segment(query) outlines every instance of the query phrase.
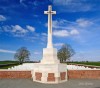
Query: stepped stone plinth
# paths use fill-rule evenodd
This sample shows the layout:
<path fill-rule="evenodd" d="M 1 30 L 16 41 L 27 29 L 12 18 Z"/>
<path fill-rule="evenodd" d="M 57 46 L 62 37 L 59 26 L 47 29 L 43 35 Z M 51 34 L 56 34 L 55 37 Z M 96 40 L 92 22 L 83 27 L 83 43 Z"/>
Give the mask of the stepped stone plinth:
<path fill-rule="evenodd" d="M 35 66 L 34 69 L 33 73 L 32 71 L 33 76 L 32 74 L 33 80 L 34 81 L 42 83 L 54 83 L 52 84 L 57 83 L 59 83 L 67 81 L 67 74 L 66 65 L 64 64 L 45 64 L 37 63 L 33 66 Z"/>

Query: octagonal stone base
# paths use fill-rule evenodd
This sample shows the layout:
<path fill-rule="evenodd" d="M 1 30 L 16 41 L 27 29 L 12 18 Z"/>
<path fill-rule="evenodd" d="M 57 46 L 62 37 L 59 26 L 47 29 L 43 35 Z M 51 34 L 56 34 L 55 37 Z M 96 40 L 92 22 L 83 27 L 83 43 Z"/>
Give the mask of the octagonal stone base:
<path fill-rule="evenodd" d="M 34 69 L 34 71 L 32 71 L 32 75 L 33 81 L 39 82 L 42 83 L 47 83 L 52 84 L 59 83 L 67 81 L 67 75 L 66 64 L 45 64 L 37 63 L 33 66 L 35 66 Z"/>

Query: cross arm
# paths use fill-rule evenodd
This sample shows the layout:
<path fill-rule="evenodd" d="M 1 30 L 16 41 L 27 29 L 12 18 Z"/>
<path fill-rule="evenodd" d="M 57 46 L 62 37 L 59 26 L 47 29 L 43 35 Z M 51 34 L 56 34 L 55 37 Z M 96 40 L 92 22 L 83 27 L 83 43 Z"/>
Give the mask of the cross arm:
<path fill-rule="evenodd" d="M 44 11 L 44 14 L 48 14 L 48 11 Z"/>
<path fill-rule="evenodd" d="M 51 10 L 52 14 L 56 14 L 56 11 L 52 11 Z"/>
<path fill-rule="evenodd" d="M 55 14 L 56 14 L 56 11 L 44 11 L 44 14 L 50 14 L 48 13 Z"/>

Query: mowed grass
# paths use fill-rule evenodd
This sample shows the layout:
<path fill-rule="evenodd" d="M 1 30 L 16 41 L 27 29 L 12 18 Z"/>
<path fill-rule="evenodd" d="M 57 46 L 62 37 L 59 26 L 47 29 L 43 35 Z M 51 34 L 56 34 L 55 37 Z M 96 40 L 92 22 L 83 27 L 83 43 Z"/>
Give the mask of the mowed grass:
<path fill-rule="evenodd" d="M 17 64 L 19 62 L 17 61 L 0 61 L 0 64 Z"/>
<path fill-rule="evenodd" d="M 89 65 L 100 66 L 100 62 L 67 62 L 70 64 L 71 63 L 76 64 L 80 64 Z"/>
<path fill-rule="evenodd" d="M 15 66 L 19 65 L 18 61 L 0 61 L 0 65 L 6 65 L 4 66 L 0 66 L 0 69 L 7 69 L 12 67 Z M 11 64 L 12 65 L 7 65 L 7 64 Z"/>

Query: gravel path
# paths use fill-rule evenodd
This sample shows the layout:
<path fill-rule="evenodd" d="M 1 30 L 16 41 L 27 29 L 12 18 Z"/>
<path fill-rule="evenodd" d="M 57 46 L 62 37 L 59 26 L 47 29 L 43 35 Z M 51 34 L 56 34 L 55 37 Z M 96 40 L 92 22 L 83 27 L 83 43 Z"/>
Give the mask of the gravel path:
<path fill-rule="evenodd" d="M 0 79 L 0 88 L 100 88 L 100 80 L 92 80 L 94 79 L 91 80 L 87 79 L 83 79 L 82 81 L 82 79 L 68 80 L 67 82 L 56 84 L 45 84 L 34 82 L 33 83 L 32 79 Z"/>

